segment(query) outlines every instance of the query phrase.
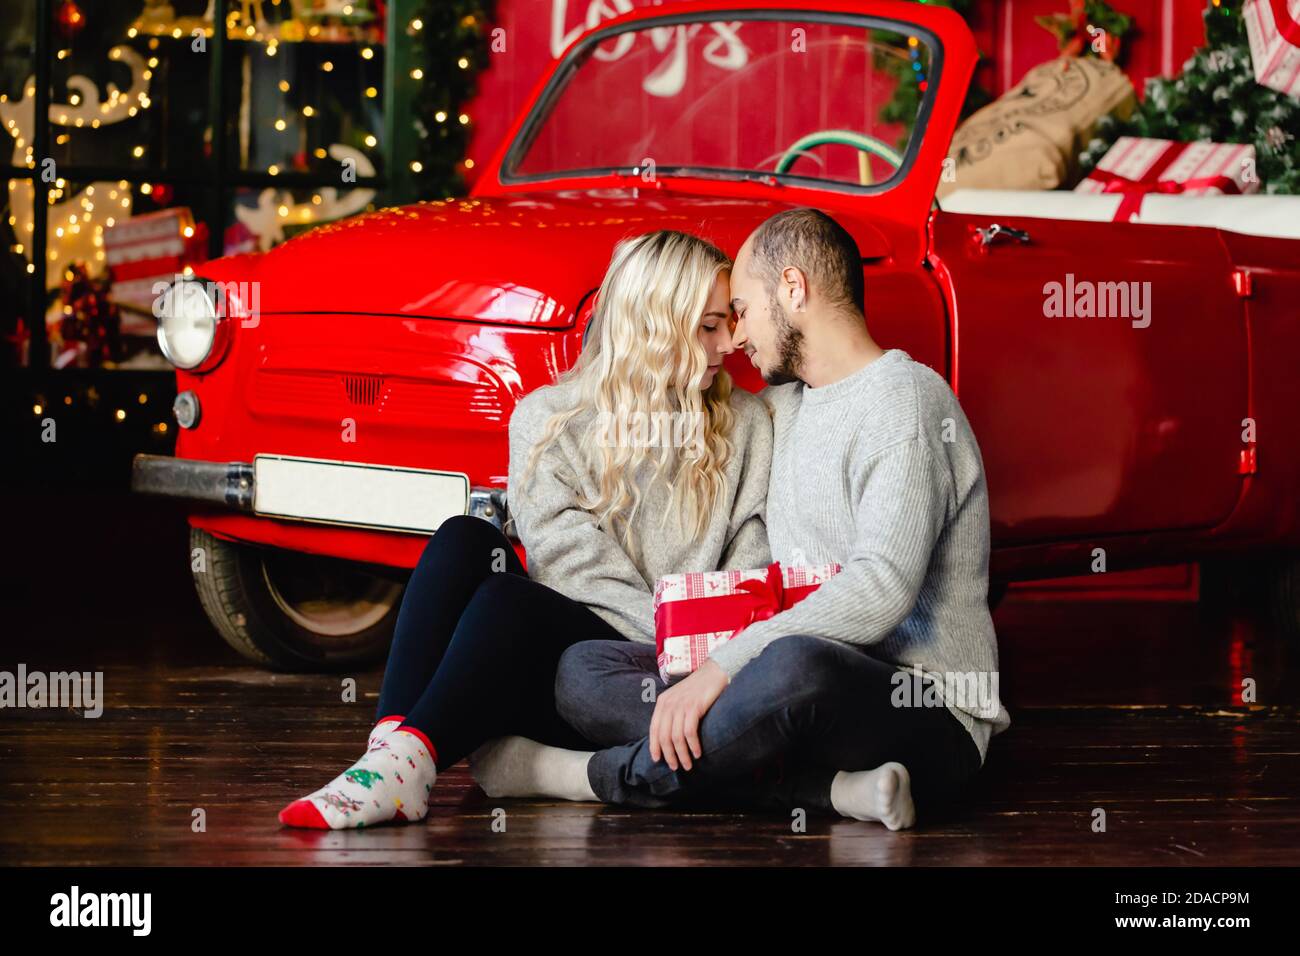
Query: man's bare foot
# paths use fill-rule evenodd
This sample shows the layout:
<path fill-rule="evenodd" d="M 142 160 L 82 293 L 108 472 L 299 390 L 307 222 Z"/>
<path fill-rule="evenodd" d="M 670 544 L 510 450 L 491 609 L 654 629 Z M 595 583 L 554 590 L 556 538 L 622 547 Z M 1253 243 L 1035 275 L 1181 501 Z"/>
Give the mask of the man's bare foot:
<path fill-rule="evenodd" d="M 910 775 L 902 763 L 888 762 L 873 770 L 852 772 L 840 771 L 833 780 L 831 790 L 831 801 L 833 808 L 843 816 L 859 820 L 881 822 L 892 831 L 909 828 L 915 824 L 915 809 L 910 790 Z"/>

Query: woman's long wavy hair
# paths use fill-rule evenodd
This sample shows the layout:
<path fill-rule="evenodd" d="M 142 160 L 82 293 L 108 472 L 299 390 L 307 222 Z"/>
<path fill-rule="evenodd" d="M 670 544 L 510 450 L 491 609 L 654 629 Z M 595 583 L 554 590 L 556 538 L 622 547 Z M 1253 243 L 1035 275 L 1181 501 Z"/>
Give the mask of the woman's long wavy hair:
<path fill-rule="evenodd" d="M 595 412 L 585 434 L 576 437 L 590 473 L 597 475 L 595 497 L 580 494 L 579 504 L 630 551 L 635 545 L 634 523 L 642 503 L 642 492 L 635 479 L 647 462 L 654 462 L 649 480 L 671 482 L 671 512 L 678 516 L 680 529 L 698 536 L 706 528 L 710 511 L 719 505 L 726 490 L 725 466 L 734 451 L 730 436 L 735 418 L 730 406 L 732 379 L 721 367 L 707 390 L 700 388 L 711 359 L 697 337 L 703 314 L 719 274 L 732 268 L 731 260 L 711 242 L 679 231 L 661 230 L 618 242 L 599 290 L 586 342 L 574 366 L 558 380 L 578 383 L 578 404 L 553 416 L 533 448 L 522 479 L 525 490 L 543 451 L 583 412 Z M 692 423 L 690 443 L 610 441 L 610 422 L 685 421 Z"/>

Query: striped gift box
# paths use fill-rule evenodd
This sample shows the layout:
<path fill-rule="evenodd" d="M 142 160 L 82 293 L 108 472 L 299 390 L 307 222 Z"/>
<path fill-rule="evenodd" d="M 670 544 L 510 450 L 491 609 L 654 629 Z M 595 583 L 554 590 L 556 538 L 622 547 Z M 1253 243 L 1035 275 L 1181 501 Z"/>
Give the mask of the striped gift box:
<path fill-rule="evenodd" d="M 719 628 L 687 633 L 673 633 L 672 611 L 679 611 L 696 602 L 712 602 L 745 594 L 747 588 L 766 587 L 773 569 L 778 570 L 782 584 L 781 609 L 789 608 L 842 569 L 838 563 L 825 565 L 785 567 L 775 565 L 761 569 L 682 573 L 665 576 L 656 581 L 654 601 L 657 635 L 657 658 L 660 674 L 666 684 L 688 675 L 701 666 L 715 648 L 731 638 L 748 623 L 749 611 L 741 602 L 734 612 L 729 608 L 738 602 L 728 602 L 728 610 L 707 615 L 723 624 Z"/>
<path fill-rule="evenodd" d="M 196 228 L 191 212 L 187 207 L 175 207 L 132 217 L 116 223 L 104 231 L 104 248 L 112 282 L 110 298 L 120 305 L 143 312 L 152 318 L 155 283 L 170 282 L 189 265 L 195 265 L 206 260 L 206 234 L 202 227 Z M 154 325 L 150 317 L 145 334 L 153 334 Z"/>
<path fill-rule="evenodd" d="M 1259 84 L 1300 99 L 1300 0 L 1251 0 L 1245 6 L 1243 12 L 1255 77 Z"/>
<path fill-rule="evenodd" d="M 1074 190 L 1079 192 L 1119 194 L 1122 198 L 1114 219 L 1118 221 L 1128 221 L 1139 217 L 1142 199 L 1151 192 L 1189 195 L 1250 193 L 1259 190 L 1258 176 L 1254 175 L 1255 151 L 1253 145 L 1204 142 L 1182 143 L 1160 139 L 1123 136 L 1119 138 L 1089 175 Z"/>

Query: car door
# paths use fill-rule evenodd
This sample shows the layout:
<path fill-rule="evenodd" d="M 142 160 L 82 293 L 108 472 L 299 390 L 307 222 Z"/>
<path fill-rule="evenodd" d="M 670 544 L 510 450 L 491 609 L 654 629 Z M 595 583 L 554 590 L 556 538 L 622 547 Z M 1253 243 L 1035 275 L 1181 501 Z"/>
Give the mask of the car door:
<path fill-rule="evenodd" d="M 1243 303 L 1234 290 L 1231 264 L 1217 232 L 1205 228 L 935 213 L 931 259 L 937 271 L 946 271 L 952 286 L 953 384 L 980 441 L 990 494 L 994 538 L 999 547 L 1050 540 L 1210 527 L 1225 519 L 1236 504 L 1241 488 L 1243 420 L 1248 402 L 1247 343 Z M 1026 234 L 1002 233 L 986 245 L 981 234 L 995 222 Z"/>

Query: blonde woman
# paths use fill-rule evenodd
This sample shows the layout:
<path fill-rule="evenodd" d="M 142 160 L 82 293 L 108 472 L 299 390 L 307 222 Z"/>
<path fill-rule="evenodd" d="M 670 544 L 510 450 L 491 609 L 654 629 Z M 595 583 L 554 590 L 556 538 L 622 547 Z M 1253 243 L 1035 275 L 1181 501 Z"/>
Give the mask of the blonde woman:
<path fill-rule="evenodd" d="M 573 643 L 596 639 L 654 643 L 653 588 L 656 578 L 672 572 L 765 566 L 769 559 L 764 510 L 772 448 L 771 420 L 759 399 L 733 386 L 721 362 L 731 352 L 730 259 L 710 242 L 680 232 L 659 231 L 619 242 L 603 280 L 584 349 L 571 371 L 522 399 L 510 421 L 509 507 L 529 561 L 526 572 L 506 538 L 490 523 L 468 516 L 450 519 L 432 536 L 406 588 L 366 755 L 332 782 L 281 810 L 280 821 L 291 826 L 340 829 L 423 819 L 437 774 L 499 737 L 580 751 L 591 746 L 555 713 L 554 676 L 560 655 Z M 628 727 L 628 740 L 646 733 L 644 727 Z"/>

